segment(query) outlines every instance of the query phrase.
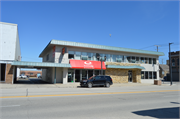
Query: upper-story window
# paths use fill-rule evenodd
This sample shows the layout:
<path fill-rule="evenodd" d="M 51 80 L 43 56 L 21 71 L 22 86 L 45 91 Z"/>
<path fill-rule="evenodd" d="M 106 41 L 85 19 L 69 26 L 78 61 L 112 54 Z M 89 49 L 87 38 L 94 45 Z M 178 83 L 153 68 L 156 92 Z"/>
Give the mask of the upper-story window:
<path fill-rule="evenodd" d="M 145 63 L 144 58 L 145 57 L 141 57 L 140 63 L 143 64 Z"/>
<path fill-rule="evenodd" d="M 145 58 L 145 64 L 148 64 L 149 59 L 147 58 Z"/>
<path fill-rule="evenodd" d="M 153 58 L 153 64 L 156 64 L 156 58 Z"/>
<path fill-rule="evenodd" d="M 131 56 L 127 56 L 127 62 L 130 63 L 131 63 Z"/>
<path fill-rule="evenodd" d="M 131 62 L 134 63 L 136 63 L 136 57 L 134 56 L 132 56 Z"/>
<path fill-rule="evenodd" d="M 68 58 L 70 59 L 85 60 L 89 60 L 100 61 L 102 57 L 103 62 L 106 55 L 106 62 L 117 62 L 132 63 L 150 64 L 156 64 L 156 58 L 139 57 L 133 56 L 116 55 L 112 54 L 108 54 L 96 53 L 86 52 L 72 51 L 68 51 L 68 55 L 69 53 Z M 99 54 L 99 60 L 97 57 Z M 47 57 L 49 57 L 48 55 Z"/>
<path fill-rule="evenodd" d="M 123 56 L 121 55 L 117 55 L 116 58 L 116 62 L 125 62 L 123 60 Z"/>
<path fill-rule="evenodd" d="M 136 57 L 136 63 L 141 63 L 139 61 L 139 57 Z"/>
<path fill-rule="evenodd" d="M 74 51 L 68 51 L 68 55 L 69 53 L 68 58 L 70 59 L 74 59 Z"/>
<path fill-rule="evenodd" d="M 77 52 L 76 50 L 75 55 L 75 59 L 76 59 L 80 60 L 81 58 L 81 52 Z"/>
<path fill-rule="evenodd" d="M 152 58 L 149 58 L 149 64 L 152 64 Z"/>
<path fill-rule="evenodd" d="M 172 66 L 175 66 L 175 61 L 176 60 L 172 59 Z"/>
<path fill-rule="evenodd" d="M 46 61 L 50 60 L 49 59 L 49 53 L 46 57 Z"/>
<path fill-rule="evenodd" d="M 177 60 L 177 64 L 179 67 L 179 57 Z"/>

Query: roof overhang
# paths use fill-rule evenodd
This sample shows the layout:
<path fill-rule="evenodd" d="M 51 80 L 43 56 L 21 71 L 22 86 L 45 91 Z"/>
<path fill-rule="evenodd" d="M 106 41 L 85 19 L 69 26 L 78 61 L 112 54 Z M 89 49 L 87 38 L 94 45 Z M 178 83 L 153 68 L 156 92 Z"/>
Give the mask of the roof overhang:
<path fill-rule="evenodd" d="M 144 67 L 135 65 L 131 66 L 127 66 L 115 65 L 107 65 L 107 68 L 113 68 L 126 69 L 146 69 Z"/>
<path fill-rule="evenodd" d="M 75 47 L 86 48 L 96 49 L 105 50 L 114 51 L 118 51 L 132 53 L 145 54 L 149 55 L 164 56 L 164 53 L 162 52 L 158 52 L 145 50 L 133 49 L 118 47 L 106 46 L 102 45 L 90 44 L 85 43 L 73 42 L 68 41 L 56 40 L 51 40 L 49 43 L 41 53 L 39 56 L 39 57 L 43 57 L 48 50 L 53 48 L 54 45 L 69 46 Z"/>
<path fill-rule="evenodd" d="M 19 61 L 15 61 L 11 63 L 11 65 L 20 67 L 25 68 L 39 68 L 54 67 L 60 67 L 71 68 L 71 65 L 69 64 L 56 63 L 42 62 L 29 62 Z"/>

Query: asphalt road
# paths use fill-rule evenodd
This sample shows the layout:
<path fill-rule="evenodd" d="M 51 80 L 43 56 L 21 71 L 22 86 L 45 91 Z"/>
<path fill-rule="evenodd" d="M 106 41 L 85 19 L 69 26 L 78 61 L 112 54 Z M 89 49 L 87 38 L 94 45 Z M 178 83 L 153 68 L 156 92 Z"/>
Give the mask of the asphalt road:
<path fill-rule="evenodd" d="M 39 97 L 15 97 L 17 96 L 24 95 L 24 89 L 1 89 L 1 97 L 6 96 L 13 96 L 16 98 L 0 98 L 1 119 L 63 119 L 61 118 L 69 119 L 83 119 L 90 118 L 94 119 L 98 118 L 107 119 L 111 118 L 118 119 L 140 119 L 163 118 L 179 118 L 179 110 L 180 104 L 179 95 L 180 91 L 174 91 L 178 89 L 179 85 L 172 86 L 167 86 L 161 87 L 157 86 L 139 87 L 120 87 L 102 88 L 104 87 L 90 89 L 86 88 L 64 88 L 54 89 L 50 88 L 34 89 L 29 90 L 28 95 L 39 95 Z M 62 94 L 59 96 L 54 94 Z M 169 93 L 168 90 L 172 90 Z M 147 92 L 149 91 L 155 91 L 153 92 Z M 163 92 L 157 92 L 161 90 Z M 64 94 L 70 94 L 68 95 L 62 95 Z M 84 95 L 77 95 L 82 94 Z"/>

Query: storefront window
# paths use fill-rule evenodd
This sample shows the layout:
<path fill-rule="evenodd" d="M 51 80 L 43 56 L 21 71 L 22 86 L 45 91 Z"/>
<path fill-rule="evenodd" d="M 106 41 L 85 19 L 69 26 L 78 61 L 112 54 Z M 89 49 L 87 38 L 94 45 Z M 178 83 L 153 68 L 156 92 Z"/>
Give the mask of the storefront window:
<path fill-rule="evenodd" d="M 69 53 L 68 58 L 70 59 L 74 59 L 74 51 L 68 51 L 68 55 Z"/>
<path fill-rule="evenodd" d="M 96 54 L 97 53 L 93 53 L 94 61 L 97 61 Z"/>
<path fill-rule="evenodd" d="M 92 75 L 93 77 L 93 70 L 88 70 L 88 80 Z"/>
<path fill-rule="evenodd" d="M 80 70 L 75 70 L 75 82 L 80 82 Z"/>
<path fill-rule="evenodd" d="M 75 55 L 75 59 L 76 59 L 80 60 L 81 58 L 81 52 L 77 52 L 76 50 Z"/>
<path fill-rule="evenodd" d="M 148 73 L 149 72 L 145 71 L 145 79 L 148 79 Z"/>
<path fill-rule="evenodd" d="M 136 57 L 136 63 L 139 63 L 139 57 Z"/>
<path fill-rule="evenodd" d="M 117 55 L 116 61 L 119 62 L 123 62 L 123 56 L 121 55 Z"/>
<path fill-rule="evenodd" d="M 99 75 L 100 74 L 99 70 L 95 70 L 94 73 L 95 71 L 95 75 Z"/>
<path fill-rule="evenodd" d="M 153 64 L 156 64 L 156 58 L 153 58 Z"/>
<path fill-rule="evenodd" d="M 87 76 L 87 70 L 82 70 L 82 80 L 89 78 Z"/>
<path fill-rule="evenodd" d="M 149 72 L 149 79 L 152 79 L 152 72 Z"/>
<path fill-rule="evenodd" d="M 152 64 L 152 58 L 149 58 L 149 64 Z"/>
<path fill-rule="evenodd" d="M 145 62 L 144 61 L 144 57 L 141 57 L 141 63 L 144 64 Z"/>
<path fill-rule="evenodd" d="M 144 71 L 141 71 L 141 79 L 144 79 Z"/>
<path fill-rule="evenodd" d="M 157 73 L 155 72 L 153 72 L 153 79 L 157 79 Z"/>
<path fill-rule="evenodd" d="M 105 61 L 105 54 L 100 54 L 100 59 L 102 59 L 102 61 Z"/>
<path fill-rule="evenodd" d="M 112 61 L 111 60 L 110 54 L 106 54 L 106 61 L 108 62 Z"/>
<path fill-rule="evenodd" d="M 88 53 L 88 60 L 93 60 L 93 53 Z"/>
<path fill-rule="evenodd" d="M 73 81 L 74 77 L 74 69 L 69 69 L 68 72 L 68 82 L 75 82 Z"/>

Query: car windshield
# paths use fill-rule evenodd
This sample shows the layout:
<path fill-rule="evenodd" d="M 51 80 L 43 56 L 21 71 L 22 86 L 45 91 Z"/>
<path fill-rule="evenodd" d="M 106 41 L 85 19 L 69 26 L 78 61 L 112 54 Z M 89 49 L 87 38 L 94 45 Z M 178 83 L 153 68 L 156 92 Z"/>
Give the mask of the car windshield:
<path fill-rule="evenodd" d="M 89 80 L 95 77 L 96 76 L 92 76 L 87 80 Z"/>

